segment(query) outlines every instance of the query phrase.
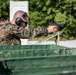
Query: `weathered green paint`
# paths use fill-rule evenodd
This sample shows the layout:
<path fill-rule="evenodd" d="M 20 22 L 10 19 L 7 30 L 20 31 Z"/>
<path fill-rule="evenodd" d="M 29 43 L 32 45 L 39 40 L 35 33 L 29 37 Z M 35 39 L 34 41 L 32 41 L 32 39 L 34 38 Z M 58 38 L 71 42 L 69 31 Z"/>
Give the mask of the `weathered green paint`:
<path fill-rule="evenodd" d="M 74 48 L 69 48 L 61 46 L 55 45 L 25 45 L 23 46 L 0 46 L 0 60 L 2 63 L 5 69 L 7 69 L 8 67 L 9 75 L 76 75 L 76 49 Z"/>

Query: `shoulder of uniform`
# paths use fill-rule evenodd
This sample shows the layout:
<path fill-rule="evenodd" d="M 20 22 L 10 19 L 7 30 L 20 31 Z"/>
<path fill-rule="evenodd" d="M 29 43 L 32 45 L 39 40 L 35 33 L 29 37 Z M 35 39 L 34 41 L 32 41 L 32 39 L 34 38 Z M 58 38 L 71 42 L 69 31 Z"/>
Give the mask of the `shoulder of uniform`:
<path fill-rule="evenodd" d="M 12 24 L 9 22 L 4 24 L 6 25 L 4 26 L 11 27 L 16 27 L 18 25 Z"/>
<path fill-rule="evenodd" d="M 11 25 L 12 25 L 9 21 L 8 23 L 3 24 L 6 26 Z"/>

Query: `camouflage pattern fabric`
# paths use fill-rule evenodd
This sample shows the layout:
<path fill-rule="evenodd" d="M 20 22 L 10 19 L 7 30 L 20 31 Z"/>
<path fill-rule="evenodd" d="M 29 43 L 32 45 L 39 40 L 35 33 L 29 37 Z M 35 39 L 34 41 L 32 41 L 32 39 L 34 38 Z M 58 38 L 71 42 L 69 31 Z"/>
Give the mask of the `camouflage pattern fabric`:
<path fill-rule="evenodd" d="M 32 38 L 37 37 L 35 36 L 43 35 L 47 34 L 47 29 L 45 28 L 37 29 L 39 28 L 33 28 L 27 29 L 29 28 L 23 28 L 19 27 L 16 25 L 9 23 L 7 23 L 3 25 L 0 25 L 0 45 L 20 45 L 21 43 L 20 38 L 25 38 L 26 39 L 31 37 Z"/>

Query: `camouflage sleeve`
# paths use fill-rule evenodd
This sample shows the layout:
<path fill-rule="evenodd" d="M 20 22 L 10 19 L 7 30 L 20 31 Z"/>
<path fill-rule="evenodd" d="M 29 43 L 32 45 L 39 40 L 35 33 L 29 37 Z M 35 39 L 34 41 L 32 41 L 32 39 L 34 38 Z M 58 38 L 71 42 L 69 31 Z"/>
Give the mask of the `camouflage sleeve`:
<path fill-rule="evenodd" d="M 46 35 L 48 32 L 46 28 L 32 28 L 31 30 L 30 28 L 31 37 L 33 38 L 37 36 L 39 36 Z"/>
<path fill-rule="evenodd" d="M 32 29 L 28 28 L 21 28 L 17 26 L 13 26 L 12 30 L 12 34 L 13 33 L 20 37 L 21 38 L 28 38 L 32 37 L 33 38 L 40 35 L 46 35 L 48 32 L 46 28 L 30 28 Z"/>

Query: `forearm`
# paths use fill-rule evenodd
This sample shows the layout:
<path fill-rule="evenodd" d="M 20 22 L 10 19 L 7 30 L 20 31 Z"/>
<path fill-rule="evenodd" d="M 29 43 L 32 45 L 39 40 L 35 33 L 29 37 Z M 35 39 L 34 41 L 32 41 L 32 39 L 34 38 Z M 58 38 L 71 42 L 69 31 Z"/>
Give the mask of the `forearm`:
<path fill-rule="evenodd" d="M 32 39 L 33 38 L 40 35 L 46 35 L 48 32 L 46 28 L 31 28 L 30 31 Z"/>

